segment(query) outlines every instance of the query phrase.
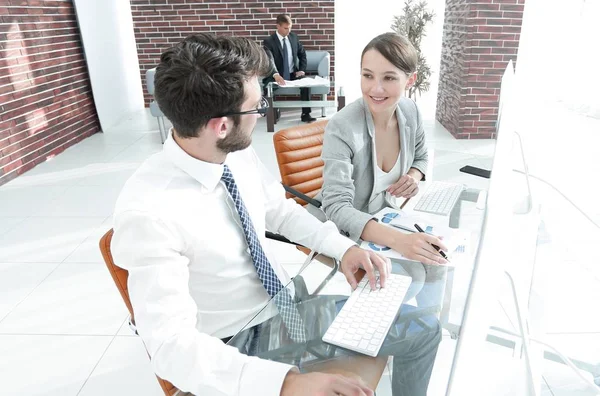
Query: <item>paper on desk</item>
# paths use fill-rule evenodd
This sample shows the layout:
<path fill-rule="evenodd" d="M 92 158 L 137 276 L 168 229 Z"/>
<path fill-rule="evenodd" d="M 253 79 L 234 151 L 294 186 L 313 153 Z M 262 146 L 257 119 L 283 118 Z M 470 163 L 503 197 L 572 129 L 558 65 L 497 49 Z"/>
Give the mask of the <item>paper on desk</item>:
<path fill-rule="evenodd" d="M 404 204 L 409 199 L 402 197 L 397 197 L 392 195 L 388 192 L 386 190 L 385 195 L 385 200 L 386 204 L 392 208 L 399 210 L 401 210 L 401 209 Z"/>
<path fill-rule="evenodd" d="M 391 208 L 384 208 L 374 215 L 382 224 L 396 228 L 403 232 L 417 232 L 414 228 L 415 223 L 421 225 L 426 233 L 441 237 L 448 250 L 447 255 L 450 261 L 448 265 L 454 265 L 465 257 L 470 253 L 470 233 L 466 231 L 458 229 L 453 229 L 449 227 L 429 224 L 413 214 Z M 392 259 L 400 259 L 409 260 L 400 253 L 388 247 L 364 241 L 361 244 L 361 248 L 373 251 Z"/>
<path fill-rule="evenodd" d="M 284 87 L 301 87 L 324 86 L 330 86 L 330 80 L 319 76 L 313 76 L 291 81 L 286 80 Z"/>

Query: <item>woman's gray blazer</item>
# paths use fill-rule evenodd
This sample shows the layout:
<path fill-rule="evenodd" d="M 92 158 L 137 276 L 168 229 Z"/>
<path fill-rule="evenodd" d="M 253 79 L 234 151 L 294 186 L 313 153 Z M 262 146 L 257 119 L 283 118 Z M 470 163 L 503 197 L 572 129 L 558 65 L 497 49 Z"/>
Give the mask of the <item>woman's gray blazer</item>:
<path fill-rule="evenodd" d="M 328 123 L 325 130 L 322 157 L 324 161 L 324 182 L 322 190 L 315 198 L 322 202 L 322 209 L 327 217 L 337 225 L 341 233 L 354 240 L 358 240 L 366 224 L 374 216 L 366 212 L 368 205 L 376 196 L 373 192 L 375 177 L 374 122 L 366 104 L 361 97 L 334 115 Z M 425 135 L 419 110 L 413 100 L 403 97 L 398 104 L 396 112 L 400 133 L 401 174 L 406 174 L 411 167 L 416 168 L 425 176 L 427 166 L 427 150 L 425 142 Z M 313 208 L 309 208 L 310 212 L 323 220 L 323 214 Z"/>

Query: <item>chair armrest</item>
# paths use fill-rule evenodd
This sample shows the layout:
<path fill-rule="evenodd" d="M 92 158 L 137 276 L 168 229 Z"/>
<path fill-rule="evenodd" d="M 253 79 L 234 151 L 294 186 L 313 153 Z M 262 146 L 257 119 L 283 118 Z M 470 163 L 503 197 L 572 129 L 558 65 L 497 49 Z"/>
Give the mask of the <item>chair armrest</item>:
<path fill-rule="evenodd" d="M 306 71 L 310 74 L 316 74 L 322 77 L 328 77 L 330 74 L 330 56 L 329 52 L 321 50 L 306 50 L 307 62 L 307 66 Z"/>
<path fill-rule="evenodd" d="M 312 198 L 311 198 L 297 190 L 282 183 L 282 185 L 287 192 L 303 200 L 316 207 L 316 208 L 320 208 L 321 206 L 321 202 Z"/>
<path fill-rule="evenodd" d="M 317 295 L 340 268 L 340 262 L 335 259 L 313 251 L 302 245 L 292 242 L 283 236 L 266 230 L 265 234 L 266 238 L 294 245 L 301 251 L 309 256 L 311 260 L 315 259 L 333 269 L 331 271 L 311 295 Z M 356 273 L 360 280 L 365 273 L 361 268 Z M 305 265 L 309 263 L 306 261 Z M 300 272 L 305 268 L 303 267 Z"/>
<path fill-rule="evenodd" d="M 328 77 L 330 74 L 330 56 L 328 52 L 324 58 L 320 61 L 317 69 L 318 75 L 322 77 Z"/>
<path fill-rule="evenodd" d="M 291 241 L 285 237 L 279 234 L 274 233 L 266 230 L 265 234 L 266 238 L 293 245 L 298 246 L 305 247 L 302 245 L 298 244 Z"/>

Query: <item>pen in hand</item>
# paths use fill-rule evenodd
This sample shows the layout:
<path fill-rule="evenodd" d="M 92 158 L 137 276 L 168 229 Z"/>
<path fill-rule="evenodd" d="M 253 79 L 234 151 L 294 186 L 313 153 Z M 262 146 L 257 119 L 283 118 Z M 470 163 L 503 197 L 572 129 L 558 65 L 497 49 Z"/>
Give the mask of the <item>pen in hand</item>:
<path fill-rule="evenodd" d="M 434 244 L 431 244 L 434 248 L 444 259 L 448 260 L 448 258 L 446 254 L 440 249 L 440 247 Z M 419 225 L 415 223 L 414 225 L 418 232 L 424 233 L 424 231 Z"/>

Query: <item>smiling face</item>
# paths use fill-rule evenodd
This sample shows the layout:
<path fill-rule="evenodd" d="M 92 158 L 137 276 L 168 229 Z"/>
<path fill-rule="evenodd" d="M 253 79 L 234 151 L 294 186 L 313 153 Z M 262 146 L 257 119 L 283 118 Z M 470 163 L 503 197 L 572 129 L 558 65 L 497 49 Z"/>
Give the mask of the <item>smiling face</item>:
<path fill-rule="evenodd" d="M 361 89 L 363 97 L 369 108 L 373 114 L 393 111 L 400 99 L 403 95 L 408 84 L 410 84 L 413 77 L 408 75 L 403 71 L 395 66 L 384 57 L 380 52 L 375 49 L 370 49 L 364 53 L 362 60 L 361 71 Z"/>

